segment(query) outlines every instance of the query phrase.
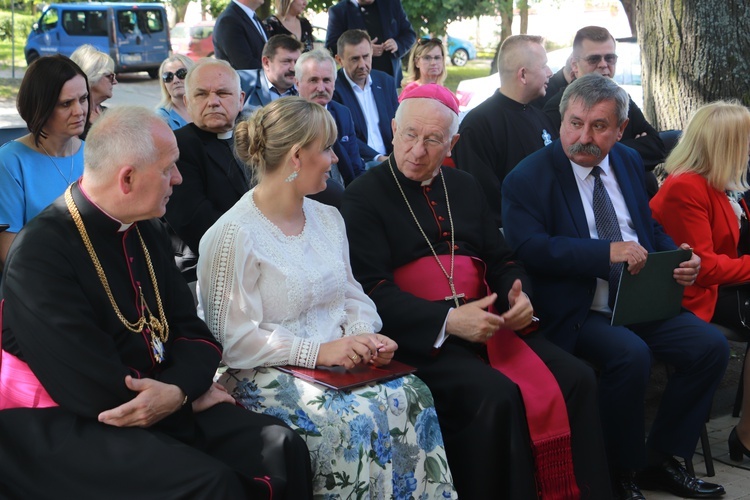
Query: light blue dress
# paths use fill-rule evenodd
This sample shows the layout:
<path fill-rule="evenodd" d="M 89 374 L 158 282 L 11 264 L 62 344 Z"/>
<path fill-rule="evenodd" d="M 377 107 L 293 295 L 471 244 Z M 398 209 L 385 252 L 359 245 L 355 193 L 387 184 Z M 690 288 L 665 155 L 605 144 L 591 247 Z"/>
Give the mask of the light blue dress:
<path fill-rule="evenodd" d="M 169 125 L 172 130 L 178 129 L 188 124 L 188 122 L 173 109 L 168 110 L 163 107 L 159 107 L 156 111 L 157 115 L 165 121 Z"/>
<path fill-rule="evenodd" d="M 83 141 L 78 151 L 71 157 L 48 157 L 45 153 L 40 153 L 17 141 L 11 141 L 0 147 L 0 223 L 9 224 L 8 232 L 17 233 L 30 220 L 63 193 L 69 184 L 80 178 L 83 172 Z"/>

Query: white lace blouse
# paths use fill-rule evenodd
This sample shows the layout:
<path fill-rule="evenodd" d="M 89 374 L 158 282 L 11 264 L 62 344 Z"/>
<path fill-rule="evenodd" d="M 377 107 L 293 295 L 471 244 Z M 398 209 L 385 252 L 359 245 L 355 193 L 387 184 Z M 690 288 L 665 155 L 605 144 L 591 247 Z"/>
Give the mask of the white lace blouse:
<path fill-rule="evenodd" d="M 315 368 L 320 344 L 347 335 L 378 332 L 382 325 L 375 306 L 352 275 L 343 219 L 336 209 L 308 199 L 304 200 L 305 225 L 300 235 L 287 236 L 261 213 L 255 204 L 252 190 L 246 194 L 208 230 L 201 240 L 197 267 L 199 311 L 213 334 L 222 345 L 224 362 L 231 368 L 243 369 L 286 364 Z"/>

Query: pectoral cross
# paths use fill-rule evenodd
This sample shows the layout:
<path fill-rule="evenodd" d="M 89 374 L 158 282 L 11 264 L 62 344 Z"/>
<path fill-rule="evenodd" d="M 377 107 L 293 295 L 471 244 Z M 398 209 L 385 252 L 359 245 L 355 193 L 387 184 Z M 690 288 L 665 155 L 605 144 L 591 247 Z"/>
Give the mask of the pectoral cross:
<path fill-rule="evenodd" d="M 466 298 L 464 293 L 457 294 L 454 283 L 452 277 L 448 277 L 449 284 L 452 294 L 451 296 L 446 296 L 444 300 L 449 301 L 454 301 L 456 307 L 460 307 L 458 299 L 461 298 Z"/>

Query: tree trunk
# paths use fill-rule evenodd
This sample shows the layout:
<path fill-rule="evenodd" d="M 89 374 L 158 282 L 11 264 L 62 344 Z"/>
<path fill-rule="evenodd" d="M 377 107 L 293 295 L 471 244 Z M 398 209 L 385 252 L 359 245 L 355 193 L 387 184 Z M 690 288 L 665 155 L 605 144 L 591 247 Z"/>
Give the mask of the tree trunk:
<path fill-rule="evenodd" d="M 644 89 L 644 113 L 657 130 L 684 128 L 691 113 L 703 104 L 720 99 L 738 99 L 745 105 L 750 105 L 750 36 L 750 14 L 744 0 L 636 0 L 636 15 L 642 58 L 642 78 Z"/>
<path fill-rule="evenodd" d="M 637 32 L 636 13 L 636 9 L 635 0 L 620 0 L 628 20 L 632 36 L 637 38 L 638 30 Z"/>
<path fill-rule="evenodd" d="M 528 11 L 529 9 L 528 0 L 518 0 L 518 4 L 520 21 L 520 34 L 528 34 Z"/>
<path fill-rule="evenodd" d="M 507 38 L 512 35 L 513 7 L 513 0 L 498 0 L 498 8 L 501 18 L 501 43 Z"/>

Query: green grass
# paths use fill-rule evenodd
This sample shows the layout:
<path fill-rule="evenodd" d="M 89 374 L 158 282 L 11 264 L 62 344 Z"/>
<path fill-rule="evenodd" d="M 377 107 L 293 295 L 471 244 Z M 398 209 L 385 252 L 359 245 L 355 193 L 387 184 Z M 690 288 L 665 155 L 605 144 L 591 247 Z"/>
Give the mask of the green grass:
<path fill-rule="evenodd" d="M 14 49 L 15 59 L 15 66 L 18 68 L 26 68 L 26 63 L 24 53 L 24 48 L 31 25 L 37 20 L 38 15 L 22 14 L 16 13 L 14 17 L 15 25 L 15 32 L 14 37 L 15 45 Z M 12 43 L 9 36 L 6 37 L 2 36 L 10 33 L 11 28 L 11 13 L 5 8 L 0 11 L 0 39 L 0 58 L 0 65 L 4 67 L 10 67 L 13 61 Z"/>
<path fill-rule="evenodd" d="M 463 67 L 448 65 L 448 75 L 443 85 L 455 92 L 459 82 L 463 80 L 489 76 L 489 62 L 483 65 L 481 60 L 472 61 Z"/>
<path fill-rule="evenodd" d="M 6 99 L 14 101 L 18 92 L 21 80 L 20 79 L 0 78 L 0 99 Z"/>

